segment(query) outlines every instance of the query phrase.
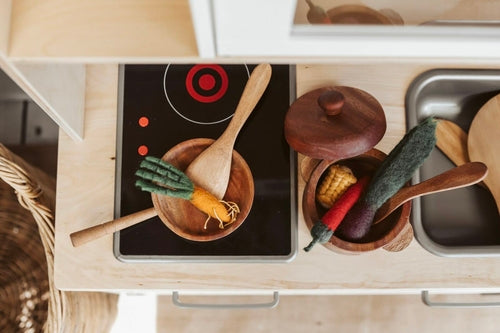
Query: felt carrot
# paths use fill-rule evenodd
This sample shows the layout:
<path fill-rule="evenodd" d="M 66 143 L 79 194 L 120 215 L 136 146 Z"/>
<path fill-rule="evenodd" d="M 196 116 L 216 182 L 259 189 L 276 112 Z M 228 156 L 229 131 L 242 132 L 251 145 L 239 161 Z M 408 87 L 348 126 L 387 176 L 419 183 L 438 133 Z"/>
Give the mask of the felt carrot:
<path fill-rule="evenodd" d="M 142 190 L 162 195 L 166 195 L 183 199 L 188 200 L 197 208 L 208 215 L 205 227 L 206 229 L 206 224 L 210 218 L 216 218 L 219 222 L 219 227 L 222 229 L 236 220 L 239 209 L 236 203 L 219 200 L 208 191 L 195 185 L 184 173 L 176 168 L 172 165 L 156 157 L 148 156 L 140 163 L 140 167 L 135 173 L 139 178 L 135 184 Z"/>
<path fill-rule="evenodd" d="M 354 184 L 349 187 L 335 202 L 333 205 L 321 219 L 315 223 L 311 229 L 311 235 L 313 239 L 308 246 L 303 249 L 308 252 L 316 243 L 324 243 L 328 242 L 343 219 L 348 212 L 360 197 L 369 181 L 369 177 L 365 176 L 360 179 Z"/>

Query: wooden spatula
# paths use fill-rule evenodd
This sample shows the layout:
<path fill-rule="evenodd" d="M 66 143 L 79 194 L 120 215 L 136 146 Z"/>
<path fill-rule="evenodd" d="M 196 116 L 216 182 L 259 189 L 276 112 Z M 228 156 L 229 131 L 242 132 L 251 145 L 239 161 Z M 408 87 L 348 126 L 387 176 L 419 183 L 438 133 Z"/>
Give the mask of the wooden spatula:
<path fill-rule="evenodd" d="M 408 201 L 420 196 L 461 188 L 475 184 L 483 180 L 488 173 L 488 169 L 485 164 L 478 162 L 469 162 L 444 172 L 436 176 L 417 184 L 406 187 L 404 187 L 388 200 L 378 209 L 373 222 L 375 224 L 379 222 L 400 206 Z"/>
<path fill-rule="evenodd" d="M 207 190 L 219 199 L 222 199 L 226 191 L 230 176 L 231 162 L 233 147 L 237 136 L 240 130 L 262 96 L 270 80 L 272 70 L 270 64 L 259 64 L 253 71 L 245 87 L 238 105 L 232 119 L 223 134 L 210 146 L 206 149 L 194 160 L 190 164 L 184 173 L 197 185 Z"/>
<path fill-rule="evenodd" d="M 461 129 L 458 125 L 451 121 L 443 119 L 439 119 L 436 129 L 436 134 L 437 140 L 436 145 L 455 165 L 459 166 L 468 162 L 469 160 L 467 145 L 467 133 Z"/>
<path fill-rule="evenodd" d="M 497 207 L 500 213 L 500 94 L 492 98 L 484 105 L 481 108 L 475 116 L 471 124 L 468 135 L 468 150 L 470 161 L 480 161 L 486 164 L 489 170 L 488 176 L 483 180 L 491 192 L 495 200 Z"/>

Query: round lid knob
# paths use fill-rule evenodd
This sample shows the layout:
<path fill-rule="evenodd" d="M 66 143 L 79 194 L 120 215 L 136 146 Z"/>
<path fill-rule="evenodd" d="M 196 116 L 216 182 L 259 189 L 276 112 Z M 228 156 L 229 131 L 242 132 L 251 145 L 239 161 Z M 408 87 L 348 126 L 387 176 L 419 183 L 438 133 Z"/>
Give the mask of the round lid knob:
<path fill-rule="evenodd" d="M 348 158 L 361 154 L 371 149 L 381 140 L 386 130 L 386 121 L 383 109 L 379 102 L 370 94 L 362 90 L 352 87 L 338 86 L 336 87 L 327 87 L 314 90 L 298 98 L 290 107 L 285 118 L 285 136 L 287 141 L 293 149 L 309 157 L 321 159 L 336 160 Z"/>
<path fill-rule="evenodd" d="M 319 106 L 321 107 L 326 114 L 331 116 L 339 114 L 341 112 L 344 105 L 345 101 L 344 95 L 339 91 L 333 90 L 328 89 L 320 94 L 317 101 Z"/>

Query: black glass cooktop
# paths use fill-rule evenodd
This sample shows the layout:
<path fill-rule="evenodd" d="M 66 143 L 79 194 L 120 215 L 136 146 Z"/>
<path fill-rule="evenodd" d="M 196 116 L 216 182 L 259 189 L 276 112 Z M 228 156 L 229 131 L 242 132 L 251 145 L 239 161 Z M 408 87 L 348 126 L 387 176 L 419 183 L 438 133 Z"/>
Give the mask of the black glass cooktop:
<path fill-rule="evenodd" d="M 285 114 L 293 97 L 293 67 L 286 65 L 273 65 L 271 81 L 266 91 L 240 132 L 236 141 L 235 148 L 249 165 L 254 178 L 255 194 L 252 209 L 244 223 L 231 234 L 221 239 L 207 242 L 198 242 L 187 240 L 175 234 L 156 217 L 116 233 L 114 237 L 114 252 L 119 259 L 125 261 L 199 261 L 267 260 L 286 261 L 294 256 L 296 249 L 296 230 L 297 226 L 295 188 L 295 154 L 291 151 L 284 138 L 283 127 Z M 163 156 L 170 148 L 183 141 L 194 138 L 218 138 L 227 126 L 236 107 L 249 75 L 255 66 L 240 64 L 184 64 L 180 65 L 124 65 L 120 67 L 120 94 L 118 117 L 115 217 L 127 215 L 153 206 L 150 194 L 139 190 L 134 185 L 136 178 L 134 174 L 144 155 Z"/>

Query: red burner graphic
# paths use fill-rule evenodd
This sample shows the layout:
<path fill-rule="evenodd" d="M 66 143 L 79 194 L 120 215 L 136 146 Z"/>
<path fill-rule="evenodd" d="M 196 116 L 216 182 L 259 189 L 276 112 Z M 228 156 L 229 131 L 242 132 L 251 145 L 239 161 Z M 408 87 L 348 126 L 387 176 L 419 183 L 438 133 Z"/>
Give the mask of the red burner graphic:
<path fill-rule="evenodd" d="M 189 71 L 186 77 L 186 88 L 190 96 L 196 100 L 203 103 L 213 103 L 223 97 L 227 90 L 228 86 L 228 77 L 226 71 L 221 66 L 212 64 L 208 65 L 194 65 Z"/>

